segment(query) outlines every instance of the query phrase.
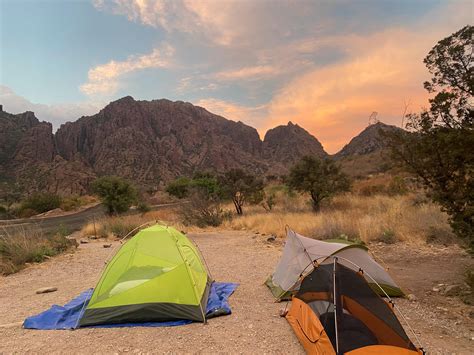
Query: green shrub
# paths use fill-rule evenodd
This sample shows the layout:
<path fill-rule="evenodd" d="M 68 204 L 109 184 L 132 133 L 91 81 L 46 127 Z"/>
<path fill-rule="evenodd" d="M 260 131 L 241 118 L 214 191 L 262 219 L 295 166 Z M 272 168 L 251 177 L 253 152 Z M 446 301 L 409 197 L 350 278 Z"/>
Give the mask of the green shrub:
<path fill-rule="evenodd" d="M 100 197 L 103 204 L 107 207 L 109 214 L 113 214 L 122 213 L 128 211 L 131 205 L 136 202 L 138 197 L 136 189 L 132 185 L 131 183 L 124 179 L 116 176 L 105 176 L 95 180 L 92 185 L 94 192 Z"/>
<path fill-rule="evenodd" d="M 151 209 L 151 208 L 146 202 L 142 201 L 138 204 L 137 209 L 140 213 L 145 213 L 150 211 Z"/>
<path fill-rule="evenodd" d="M 35 193 L 22 202 L 20 212 L 26 210 L 32 210 L 36 212 L 36 214 L 46 212 L 60 207 L 61 201 L 61 197 L 58 195 L 50 193 Z"/>
<path fill-rule="evenodd" d="M 180 199 L 187 197 L 189 186 L 189 185 L 191 181 L 189 178 L 185 177 L 181 177 L 169 183 L 166 189 L 167 193 Z"/>

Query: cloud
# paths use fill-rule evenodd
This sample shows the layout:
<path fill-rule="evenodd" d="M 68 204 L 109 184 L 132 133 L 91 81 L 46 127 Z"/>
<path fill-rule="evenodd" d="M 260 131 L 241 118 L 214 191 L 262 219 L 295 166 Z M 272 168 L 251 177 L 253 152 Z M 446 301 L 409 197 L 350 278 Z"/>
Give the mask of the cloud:
<path fill-rule="evenodd" d="M 302 125 L 324 142 L 325 148 L 332 153 L 336 152 L 356 134 L 368 125 L 368 116 L 374 111 L 378 111 L 378 118 L 385 123 L 400 125 L 405 103 L 410 102 L 409 110 L 416 111 L 428 104 L 428 93 L 423 89 L 422 82 L 429 78 L 429 74 L 422 61 L 429 49 L 441 38 L 450 32 L 433 31 L 428 34 L 399 29 L 391 29 L 368 36 L 349 36 L 345 39 L 339 38 L 335 39 L 347 53 L 347 60 L 312 70 L 298 76 L 279 89 L 268 105 L 268 118 L 266 128 L 292 120 Z"/>
<path fill-rule="evenodd" d="M 279 68 L 271 65 L 257 65 L 259 66 L 254 66 L 239 68 L 241 69 L 223 71 L 217 72 L 214 76 L 216 79 L 225 81 L 230 80 L 259 80 L 259 79 L 272 77 L 276 75 L 280 72 Z"/>
<path fill-rule="evenodd" d="M 159 49 L 155 48 L 150 54 L 142 55 L 134 55 L 130 56 L 124 61 L 118 61 L 112 60 L 105 64 L 94 67 L 88 71 L 88 81 L 84 84 L 80 86 L 80 90 L 87 95 L 104 94 L 112 95 L 119 89 L 119 79 L 129 73 L 150 68 L 168 68 L 172 66 L 171 60 L 174 50 L 170 45 L 166 44 Z"/>
<path fill-rule="evenodd" d="M 345 1 L 327 2 L 301 1 L 297 3 L 278 1 L 209 0 L 205 1 L 177 0 L 95 0 L 94 5 L 101 10 L 125 16 L 130 20 L 155 28 L 177 49 L 174 58 L 185 68 L 174 92 L 180 96 L 195 94 L 197 103 L 230 119 L 240 120 L 264 130 L 291 120 L 300 124 L 321 140 L 329 152 L 335 152 L 366 126 L 371 112 L 378 111 L 379 119 L 387 123 L 400 124 L 405 102 L 410 101 L 410 110 L 416 111 L 426 104 L 428 96 L 421 84 L 430 76 L 422 61 L 427 52 L 437 42 L 471 21 L 471 2 L 425 2 L 423 6 L 374 1 L 366 6 Z M 89 81 L 80 88 L 86 93 L 109 93 L 117 91 L 125 74 L 140 69 L 139 56 L 133 56 L 122 62 L 112 61 L 89 71 Z M 222 100 L 235 94 L 234 101 Z"/>
<path fill-rule="evenodd" d="M 3 106 L 3 110 L 10 113 L 21 113 L 27 111 L 33 111 L 38 119 L 47 121 L 53 123 L 53 130 L 56 130 L 62 124 L 69 121 L 74 121 L 80 117 L 94 114 L 104 107 L 106 103 L 100 102 L 68 103 L 48 105 L 33 103 L 21 96 L 16 94 L 12 89 L 6 86 L 0 85 L 0 102 Z"/>

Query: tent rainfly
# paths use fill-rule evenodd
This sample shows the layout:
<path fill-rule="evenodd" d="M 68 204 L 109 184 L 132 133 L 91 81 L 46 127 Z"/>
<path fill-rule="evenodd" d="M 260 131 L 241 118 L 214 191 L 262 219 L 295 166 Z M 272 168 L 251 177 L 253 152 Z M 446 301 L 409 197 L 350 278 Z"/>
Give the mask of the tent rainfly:
<path fill-rule="evenodd" d="M 206 307 L 210 289 L 211 279 L 197 249 L 187 237 L 173 228 L 159 225 L 155 225 L 141 231 L 124 244 L 108 264 L 99 281 L 80 321 L 80 326 L 86 326 L 104 324 L 125 323 L 158 322 L 185 319 L 202 322 L 206 322 Z"/>
<path fill-rule="evenodd" d="M 326 264 L 332 262 L 331 256 L 338 256 L 341 264 L 356 271 L 363 269 L 366 273 L 365 278 L 371 287 L 380 294 L 386 293 L 390 296 L 404 296 L 403 292 L 394 281 L 383 267 L 379 264 L 369 255 L 367 247 L 363 245 L 340 240 L 332 242 L 316 240 L 302 236 L 288 228 L 287 231 L 287 237 L 282 256 L 273 274 L 267 279 L 266 284 L 270 289 L 275 298 L 280 301 L 290 299 L 292 294 L 299 289 L 302 277 L 310 273 L 313 269 L 315 264 Z M 379 287 L 375 285 L 375 282 L 379 284 L 383 291 Z"/>
<path fill-rule="evenodd" d="M 420 355 L 425 353 L 422 347 L 417 348 L 408 336 L 395 314 L 394 304 L 391 300 L 385 301 L 371 288 L 364 277 L 364 270 L 356 271 L 343 265 L 340 258 L 336 256 L 332 256 L 329 263 L 316 265 L 312 272 L 304 277 L 298 290 L 292 300 L 290 309 L 285 316 L 308 354 L 317 355 L 374 355 L 378 354 L 401 355 Z M 413 331 L 413 335 L 419 344 L 419 339 Z"/>

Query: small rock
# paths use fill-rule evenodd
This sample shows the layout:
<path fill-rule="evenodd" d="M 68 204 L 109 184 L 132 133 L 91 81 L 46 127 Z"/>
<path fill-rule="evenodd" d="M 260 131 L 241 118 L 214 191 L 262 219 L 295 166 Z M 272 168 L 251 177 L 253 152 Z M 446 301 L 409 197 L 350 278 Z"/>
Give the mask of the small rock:
<path fill-rule="evenodd" d="M 99 237 L 95 235 L 90 236 L 88 238 L 92 240 L 100 239 L 99 238 Z"/>
<path fill-rule="evenodd" d="M 86 239 L 81 239 L 80 242 L 82 244 L 86 244 L 90 242 Z"/>
<path fill-rule="evenodd" d="M 432 290 L 434 292 L 439 292 L 440 290 L 441 289 L 437 287 L 433 287 Z"/>
<path fill-rule="evenodd" d="M 417 297 L 413 294 L 408 294 L 407 297 L 408 300 L 413 302 L 417 301 Z"/>
<path fill-rule="evenodd" d="M 267 239 L 268 242 L 272 242 L 276 240 L 276 236 L 272 235 L 268 238 Z"/>
<path fill-rule="evenodd" d="M 251 324 L 247 327 L 250 329 L 254 328 L 253 327 L 253 324 Z"/>
<path fill-rule="evenodd" d="M 103 244 L 103 248 L 109 248 L 113 245 L 109 243 L 110 244 Z"/>
<path fill-rule="evenodd" d="M 446 296 L 454 296 L 459 295 L 462 290 L 461 285 L 457 284 L 453 285 L 451 285 L 447 286 L 443 293 Z"/>
<path fill-rule="evenodd" d="M 436 307 L 436 309 L 446 312 L 448 311 L 448 309 L 443 307 L 438 307 L 440 306 Z"/>
<path fill-rule="evenodd" d="M 53 292 L 57 291 L 58 288 L 56 287 L 44 287 L 40 288 L 35 291 L 37 293 L 35 294 L 40 294 Z"/>

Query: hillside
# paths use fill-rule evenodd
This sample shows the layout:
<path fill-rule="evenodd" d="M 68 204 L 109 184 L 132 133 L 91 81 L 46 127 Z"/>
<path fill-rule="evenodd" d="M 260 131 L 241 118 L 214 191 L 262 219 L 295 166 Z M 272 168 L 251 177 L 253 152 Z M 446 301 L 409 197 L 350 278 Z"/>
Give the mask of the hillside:
<path fill-rule="evenodd" d="M 386 139 L 383 135 L 384 132 L 396 131 L 402 129 L 395 126 L 385 124 L 381 122 L 378 122 L 367 127 L 355 137 L 337 153 L 333 156 L 337 159 L 350 156 L 361 155 L 366 155 L 378 151 L 387 147 Z"/>

